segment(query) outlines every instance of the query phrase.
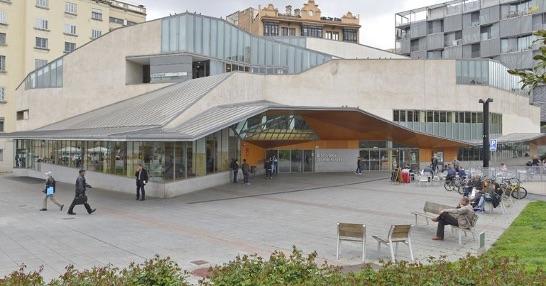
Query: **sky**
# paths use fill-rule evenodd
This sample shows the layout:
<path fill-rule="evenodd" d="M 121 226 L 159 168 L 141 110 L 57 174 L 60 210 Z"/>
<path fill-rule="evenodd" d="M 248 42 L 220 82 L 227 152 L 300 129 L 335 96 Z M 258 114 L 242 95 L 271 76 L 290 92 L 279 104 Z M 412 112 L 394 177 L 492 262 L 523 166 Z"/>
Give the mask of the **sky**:
<path fill-rule="evenodd" d="M 340 17 L 348 11 L 360 15 L 361 33 L 360 37 L 361 43 L 383 49 L 387 49 L 394 48 L 394 29 L 395 13 L 438 3 L 445 2 L 445 0 L 314 0 L 321 10 L 323 16 L 336 17 Z M 200 13 L 205 15 L 217 17 L 224 17 L 238 10 L 242 10 L 249 7 L 258 7 L 258 5 L 264 6 L 271 3 L 281 11 L 284 11 L 285 5 L 291 5 L 295 8 L 301 8 L 307 0 L 127 0 L 124 1 L 135 4 L 143 4 L 147 8 L 148 14 L 147 20 L 159 18 L 173 14 L 187 11 Z"/>

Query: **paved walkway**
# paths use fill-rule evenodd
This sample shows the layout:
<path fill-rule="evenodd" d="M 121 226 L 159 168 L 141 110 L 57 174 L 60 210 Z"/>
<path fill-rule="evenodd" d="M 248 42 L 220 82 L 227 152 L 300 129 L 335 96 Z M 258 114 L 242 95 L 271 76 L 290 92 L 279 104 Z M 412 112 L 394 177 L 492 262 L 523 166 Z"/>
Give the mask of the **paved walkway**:
<path fill-rule="evenodd" d="M 49 212 L 40 212 L 42 181 L 34 179 L 0 176 L 0 275 L 5 275 L 23 262 L 33 270 L 44 264 L 44 275 L 49 278 L 59 275 L 68 263 L 83 268 L 111 263 L 123 267 L 131 261 L 142 261 L 156 254 L 173 257 L 184 269 L 191 270 L 229 261 L 239 254 L 256 253 L 266 257 L 274 250 L 289 251 L 295 245 L 307 252 L 317 251 L 320 258 L 339 265 L 360 264 L 360 249 L 358 245 L 344 244 L 341 261 L 335 261 L 336 222 L 364 223 L 368 228 L 368 256 L 372 262 L 388 258 L 388 250 L 377 252 L 376 245 L 371 239 L 371 235 L 386 235 L 391 224 L 414 224 L 414 217 L 409 213 L 421 209 L 426 200 L 452 205 L 456 204 L 459 194 L 445 192 L 441 186 L 421 187 L 414 185 L 394 185 L 384 179 L 386 174 L 368 174 L 361 176 L 350 174 L 307 174 L 303 175 L 282 175 L 271 180 L 255 178 L 250 186 L 232 184 L 166 200 L 135 201 L 134 197 L 101 190 L 91 190 L 88 195 L 92 206 L 98 208 L 95 214 L 87 215 L 81 206 L 76 207 L 77 216 L 72 217 L 58 211 L 55 205 L 49 205 Z M 454 236 L 447 234 L 445 242 L 431 241 L 436 226 L 418 225 L 414 232 L 414 252 L 420 261 L 428 257 L 444 255 L 451 259 L 464 256 L 466 252 L 475 252 L 478 243 L 466 238 L 464 246 L 459 246 Z M 478 230 L 487 233 L 487 245 L 491 245 L 518 214 L 527 202 L 521 200 L 504 215 L 498 213 L 480 215 Z M 73 185 L 59 184 L 57 198 L 68 205 L 73 195 Z M 400 259 L 408 259 L 409 253 L 406 248 L 400 246 Z M 202 259 L 206 264 L 191 263 Z"/>

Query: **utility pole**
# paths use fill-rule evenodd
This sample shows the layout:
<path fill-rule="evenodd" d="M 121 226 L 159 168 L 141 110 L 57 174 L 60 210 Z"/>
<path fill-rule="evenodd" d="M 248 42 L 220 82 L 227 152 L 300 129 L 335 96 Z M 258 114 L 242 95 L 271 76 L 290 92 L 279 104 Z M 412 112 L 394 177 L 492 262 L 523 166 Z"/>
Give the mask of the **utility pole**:
<path fill-rule="evenodd" d="M 482 154 L 483 164 L 483 168 L 489 168 L 490 154 L 490 144 L 489 119 L 490 115 L 489 110 L 489 104 L 494 101 L 491 97 L 485 100 L 481 99 L 480 98 L 479 103 L 483 105 L 483 149 Z"/>

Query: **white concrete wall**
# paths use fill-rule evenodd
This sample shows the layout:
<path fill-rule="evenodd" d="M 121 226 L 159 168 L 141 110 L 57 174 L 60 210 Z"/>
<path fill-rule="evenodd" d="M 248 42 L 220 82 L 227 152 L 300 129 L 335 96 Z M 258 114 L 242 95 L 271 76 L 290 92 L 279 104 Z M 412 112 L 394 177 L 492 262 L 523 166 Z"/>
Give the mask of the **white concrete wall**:
<path fill-rule="evenodd" d="M 14 148 L 14 143 L 12 140 L 4 138 L 0 138 L 0 149 L 3 149 L 3 157 L 1 161 L 0 162 L 0 173 L 5 172 L 10 172 L 13 166 L 14 154 L 13 155 Z"/>
<path fill-rule="evenodd" d="M 339 41 L 308 37 L 306 40 L 307 48 L 332 55 L 344 59 L 409 59 L 408 57 L 372 47 L 359 44 Z"/>
<path fill-rule="evenodd" d="M 345 106 L 356 107 L 391 121 L 394 109 L 439 110 L 452 111 L 482 111 L 482 106 L 477 102 L 482 98 L 494 98 L 490 111 L 503 114 L 503 134 L 516 133 L 540 133 L 540 109 L 529 104 L 529 98 L 491 87 L 483 86 L 457 85 L 455 61 L 437 60 L 433 61 L 413 60 L 335 60 L 298 75 L 258 75 L 243 73 L 235 73 L 210 92 L 169 125 L 173 127 L 197 115 L 214 106 L 261 100 L 267 100 L 277 103 L 295 106 L 317 106 L 336 107 Z"/>
<path fill-rule="evenodd" d="M 29 120 L 16 121 L 16 131 L 31 130 L 89 111 L 166 86 L 166 84 L 152 84 L 126 85 L 126 57 L 149 54 L 158 54 L 161 50 L 161 38 L 160 27 L 161 21 L 157 20 L 121 29 L 116 30 L 63 57 L 63 88 L 55 88 L 24 90 L 24 86 L 18 89 L 15 97 L 17 110 L 29 109 Z"/>
<path fill-rule="evenodd" d="M 350 172 L 356 170 L 356 162 L 359 155 L 359 149 L 315 149 L 315 172 Z"/>

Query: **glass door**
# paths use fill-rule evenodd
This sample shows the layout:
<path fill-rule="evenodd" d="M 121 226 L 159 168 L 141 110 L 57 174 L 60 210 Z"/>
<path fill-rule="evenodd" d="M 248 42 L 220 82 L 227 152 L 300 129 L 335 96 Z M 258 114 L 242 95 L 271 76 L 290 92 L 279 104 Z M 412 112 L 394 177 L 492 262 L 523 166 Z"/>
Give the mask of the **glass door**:
<path fill-rule="evenodd" d="M 282 173 L 290 173 L 291 169 L 291 161 L 290 163 L 291 158 L 291 154 L 290 150 L 280 150 L 278 151 L 279 161 L 279 172 Z"/>
<path fill-rule="evenodd" d="M 291 153 L 291 172 L 293 173 L 297 173 L 302 172 L 303 150 L 292 150 Z"/>

